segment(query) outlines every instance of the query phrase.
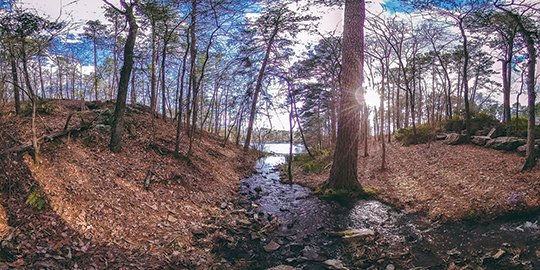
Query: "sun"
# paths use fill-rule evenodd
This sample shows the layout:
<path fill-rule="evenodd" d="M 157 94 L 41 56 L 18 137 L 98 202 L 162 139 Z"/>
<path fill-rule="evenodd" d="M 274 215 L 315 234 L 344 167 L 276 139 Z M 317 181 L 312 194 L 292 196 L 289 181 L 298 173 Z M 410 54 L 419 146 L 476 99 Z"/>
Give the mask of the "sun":
<path fill-rule="evenodd" d="M 374 90 L 367 90 L 364 98 L 366 103 L 369 107 L 376 107 L 380 105 L 380 95 Z"/>

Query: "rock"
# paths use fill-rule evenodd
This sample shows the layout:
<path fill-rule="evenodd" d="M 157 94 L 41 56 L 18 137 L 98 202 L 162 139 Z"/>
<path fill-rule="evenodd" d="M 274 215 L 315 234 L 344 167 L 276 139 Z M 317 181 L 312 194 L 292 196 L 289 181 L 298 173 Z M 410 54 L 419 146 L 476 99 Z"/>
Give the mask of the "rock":
<path fill-rule="evenodd" d="M 471 138 L 471 142 L 476 145 L 483 146 L 485 146 L 488 141 L 491 140 L 491 137 L 485 136 L 472 136 Z"/>
<path fill-rule="evenodd" d="M 279 266 L 275 266 L 271 268 L 266 269 L 268 270 L 299 270 L 301 269 L 292 266 L 286 265 L 277 265 Z"/>
<path fill-rule="evenodd" d="M 526 144 L 526 140 L 514 137 L 498 137 L 487 142 L 485 146 L 494 149 L 499 150 L 512 151 L 516 150 L 519 146 Z"/>
<path fill-rule="evenodd" d="M 502 135 L 504 132 L 504 130 L 500 127 L 493 127 L 486 136 L 492 138 L 492 139 Z"/>
<path fill-rule="evenodd" d="M 172 222 L 170 223 L 174 223 L 178 221 L 178 219 L 171 215 L 169 215 L 167 219 L 167 221 Z"/>
<path fill-rule="evenodd" d="M 306 258 L 307 260 L 316 261 L 324 261 L 325 259 L 320 255 L 318 250 L 312 247 L 308 246 L 306 246 L 302 251 L 302 256 Z"/>
<path fill-rule="evenodd" d="M 340 235 L 344 238 L 351 238 L 362 237 L 371 236 L 375 235 L 375 231 L 370 229 L 364 229 L 366 228 L 362 229 L 355 229 L 344 231 L 337 233 Z"/>
<path fill-rule="evenodd" d="M 449 133 L 444 141 L 445 144 L 452 145 L 457 145 L 463 142 L 464 136 L 460 135 L 462 134 L 454 133 Z"/>
<path fill-rule="evenodd" d="M 340 260 L 334 259 L 330 259 L 323 262 L 328 269 L 337 270 L 348 270 L 348 268 L 344 266 L 342 262 Z"/>
<path fill-rule="evenodd" d="M 393 264 L 389 264 L 386 266 L 386 270 L 395 270 L 396 269 L 394 265 Z"/>
<path fill-rule="evenodd" d="M 518 147 L 516 150 L 519 154 L 525 155 L 526 153 L 527 148 L 527 144 L 525 144 L 523 145 Z M 539 154 L 540 153 L 540 149 L 539 145 L 535 145 L 535 149 L 537 154 Z"/>
<path fill-rule="evenodd" d="M 449 250 L 445 253 L 448 253 L 446 254 L 452 257 L 458 257 L 462 254 L 461 253 L 458 249 L 457 251 L 457 248 L 456 248 Z"/>
<path fill-rule="evenodd" d="M 280 247 L 281 246 L 277 243 L 273 241 L 271 241 L 263 247 L 266 252 L 272 252 L 278 250 Z"/>
<path fill-rule="evenodd" d="M 201 236 L 206 234 L 205 232 L 201 226 L 194 226 L 191 231 L 193 235 L 197 236 Z"/>
<path fill-rule="evenodd" d="M 496 260 L 497 260 L 501 258 L 506 252 L 504 250 L 500 249 L 491 257 Z"/>
<path fill-rule="evenodd" d="M 447 134 L 442 133 L 440 134 L 436 134 L 435 139 L 438 140 L 445 140 L 447 138 Z"/>
<path fill-rule="evenodd" d="M 222 208 L 223 210 L 227 208 L 227 203 L 226 202 L 222 202 L 220 206 L 221 210 Z"/>
<path fill-rule="evenodd" d="M 477 136 L 486 136 L 490 133 L 491 129 L 483 129 L 481 130 L 477 130 L 474 135 Z"/>

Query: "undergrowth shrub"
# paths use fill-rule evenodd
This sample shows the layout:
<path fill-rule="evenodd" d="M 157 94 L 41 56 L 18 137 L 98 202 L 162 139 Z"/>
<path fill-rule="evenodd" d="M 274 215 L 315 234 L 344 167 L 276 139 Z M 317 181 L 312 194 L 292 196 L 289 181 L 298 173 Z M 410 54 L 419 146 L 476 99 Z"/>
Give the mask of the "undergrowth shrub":
<path fill-rule="evenodd" d="M 478 112 L 471 116 L 471 135 L 480 130 L 489 129 L 500 125 L 499 121 L 493 116 L 482 112 Z M 466 128 L 464 119 L 459 116 L 455 116 L 450 119 L 444 120 L 442 125 L 447 132 L 452 132 L 459 133 Z"/>
<path fill-rule="evenodd" d="M 445 131 L 452 132 L 460 133 L 465 127 L 464 121 L 461 117 L 457 116 L 455 116 L 450 119 L 447 119 L 443 121 L 443 126 Z"/>
<path fill-rule="evenodd" d="M 427 124 L 422 124 L 417 126 L 416 127 L 416 138 L 414 134 L 412 127 L 404 128 L 398 130 L 395 136 L 396 140 L 407 146 L 413 144 L 419 144 L 426 143 L 434 139 L 435 133 L 435 129 Z"/>
<path fill-rule="evenodd" d="M 32 189 L 28 196 L 26 200 L 26 204 L 27 204 L 34 208 L 34 209 L 41 210 L 45 208 L 47 204 L 47 202 L 45 198 L 43 196 L 37 189 L 33 188 Z"/>
<path fill-rule="evenodd" d="M 504 132 L 506 133 L 506 136 L 525 138 L 527 137 L 528 127 L 528 119 L 524 117 L 520 117 L 516 118 L 513 118 L 510 122 L 503 125 Z M 536 135 L 536 139 L 540 139 L 540 126 L 535 126 Z"/>
<path fill-rule="evenodd" d="M 295 155 L 293 159 L 293 164 L 302 168 L 303 172 L 308 173 L 320 173 L 331 163 L 332 159 L 331 151 L 324 149 L 322 150 L 318 150 L 313 152 L 314 157 L 309 156 L 309 154 L 305 153 Z"/>
<path fill-rule="evenodd" d="M 36 103 L 36 112 L 40 114 L 45 114 L 49 115 L 59 111 L 59 107 L 55 102 L 51 101 L 38 99 Z M 32 106 L 31 102 L 27 102 L 22 112 L 23 116 L 30 116 L 32 113 Z"/>

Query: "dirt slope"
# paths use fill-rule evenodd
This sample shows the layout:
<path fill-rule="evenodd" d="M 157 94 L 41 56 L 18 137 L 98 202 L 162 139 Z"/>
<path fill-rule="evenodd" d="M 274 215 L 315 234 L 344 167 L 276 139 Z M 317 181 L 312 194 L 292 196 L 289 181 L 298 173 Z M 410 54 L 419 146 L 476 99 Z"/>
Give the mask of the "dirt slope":
<path fill-rule="evenodd" d="M 83 133 L 44 144 L 41 162 L 35 165 L 28 155 L 11 155 L 0 158 L 0 180 L 3 187 L 0 231 L 4 239 L 0 253 L 0 259 L 11 265 L 20 265 L 26 267 L 38 267 L 42 264 L 54 268 L 87 268 L 92 265 L 100 269 L 107 268 L 138 267 L 143 269 L 171 266 L 178 268 L 204 268 L 213 258 L 204 250 L 196 249 L 191 245 L 192 233 L 198 230 L 205 219 L 218 212 L 221 203 L 228 200 L 235 194 L 241 177 L 252 168 L 257 153 L 246 154 L 239 148 L 230 146 L 222 147 L 220 139 L 210 134 L 199 134 L 192 157 L 188 159 L 184 157 L 176 158 L 169 151 L 174 149 L 174 123 L 153 119 L 142 106 L 128 109 L 123 152 L 115 154 L 107 150 L 109 127 L 98 122 L 107 122 L 107 108 L 111 108 L 111 104 L 105 104 L 96 110 L 73 116 L 70 126 L 85 124 L 98 117 L 95 127 Z M 0 152 L 29 139 L 29 118 L 5 115 L 1 117 L 0 137 L 4 143 L 0 147 Z M 44 114 L 38 122 L 40 134 L 61 131 L 70 112 L 80 107 L 80 103 L 72 101 L 54 101 L 52 114 Z M 43 210 L 36 210 L 27 203 L 27 198 L 33 191 L 48 202 Z M 187 139 L 185 135 L 182 141 L 182 153 L 187 151 Z M 144 181 L 150 173 L 151 182 L 147 191 Z"/>
<path fill-rule="evenodd" d="M 489 219 L 514 213 L 540 210 L 540 165 L 530 172 L 519 172 L 524 158 L 519 155 L 471 145 L 462 145 L 452 146 L 436 142 L 430 145 L 418 145 L 406 147 L 395 144 L 388 145 L 387 162 L 387 170 L 380 171 L 381 155 L 378 145 L 372 142 L 370 146 L 370 156 L 359 158 L 359 179 L 364 187 L 375 189 L 379 192 L 378 197 L 382 200 L 411 212 L 422 213 L 435 220 Z M 329 174 L 330 166 L 323 173 L 306 175 L 297 169 L 296 181 L 314 187 L 323 182 Z"/>

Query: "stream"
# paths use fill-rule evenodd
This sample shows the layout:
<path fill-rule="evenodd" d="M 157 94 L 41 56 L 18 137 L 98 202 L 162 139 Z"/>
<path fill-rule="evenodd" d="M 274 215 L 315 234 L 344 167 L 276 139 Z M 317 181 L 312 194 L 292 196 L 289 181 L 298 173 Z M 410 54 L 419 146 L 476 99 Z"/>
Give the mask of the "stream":
<path fill-rule="evenodd" d="M 540 215 L 536 214 L 511 220 L 498 220 L 488 223 L 457 222 L 441 224 L 430 222 L 419 216 L 406 213 L 376 200 L 359 200 L 348 206 L 344 206 L 334 202 L 324 201 L 313 195 L 311 189 L 295 184 L 282 183 L 278 166 L 284 164 L 288 148 L 287 144 L 266 145 L 265 150 L 271 154 L 258 160 L 256 167 L 252 176 L 241 181 L 240 200 L 241 204 L 249 206 L 257 217 L 270 221 L 278 219 L 277 228 L 266 237 L 252 241 L 254 245 L 263 245 L 264 251 L 256 252 L 251 259 L 257 262 L 248 269 L 264 269 L 277 266 L 291 266 L 301 269 L 446 269 L 452 267 L 467 267 L 490 269 L 540 269 Z M 296 145 L 295 153 L 301 152 L 302 148 Z"/>

